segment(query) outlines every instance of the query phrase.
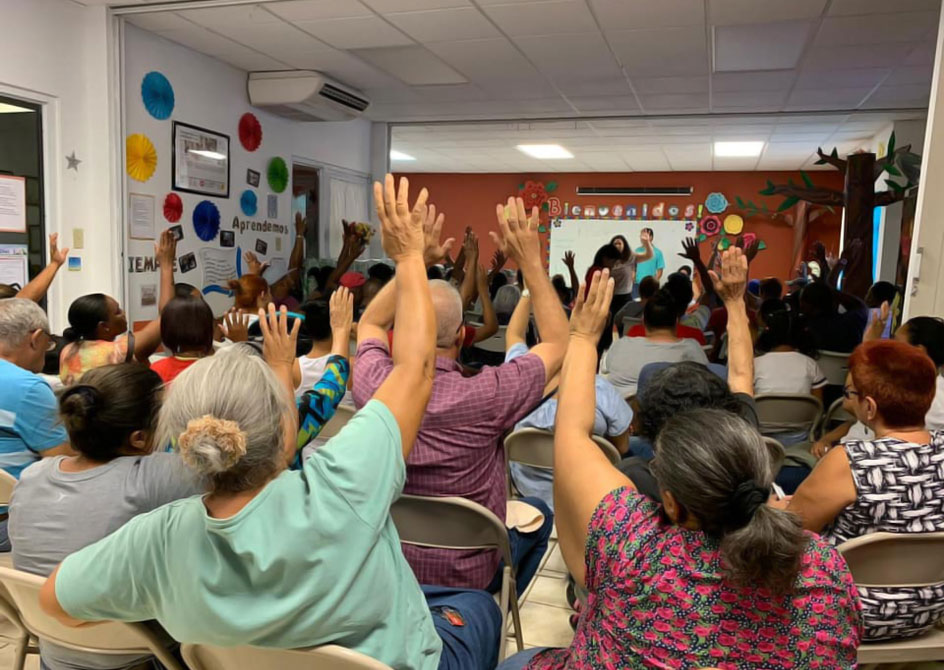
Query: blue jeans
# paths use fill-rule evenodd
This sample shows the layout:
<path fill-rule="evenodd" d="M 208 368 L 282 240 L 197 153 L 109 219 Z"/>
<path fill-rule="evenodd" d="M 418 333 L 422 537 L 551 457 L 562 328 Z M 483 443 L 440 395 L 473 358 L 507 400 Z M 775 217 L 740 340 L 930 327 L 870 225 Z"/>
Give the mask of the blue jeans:
<path fill-rule="evenodd" d="M 492 596 L 485 591 L 456 589 L 446 587 L 422 586 L 435 628 L 444 645 L 438 670 L 490 670 L 495 667 L 502 635 L 501 626 L 501 613 Z M 457 616 L 462 621 L 462 625 L 457 624 Z"/>
<path fill-rule="evenodd" d="M 10 552 L 12 548 L 8 531 L 8 519 L 0 520 L 0 552 Z"/>
<path fill-rule="evenodd" d="M 532 648 L 518 653 L 508 658 L 499 665 L 495 670 L 523 670 L 532 659 L 539 653 L 545 651 L 550 648 Z"/>
<path fill-rule="evenodd" d="M 539 568 L 542 559 L 547 550 L 548 542 L 553 526 L 553 514 L 547 504 L 537 497 L 524 497 L 519 499 L 539 509 L 544 516 L 544 521 L 541 527 L 535 531 L 526 534 L 516 529 L 508 529 L 510 546 L 515 572 L 517 592 L 518 598 L 522 595 Z M 494 577 L 487 590 L 493 593 L 497 592 L 501 589 L 502 573 L 505 561 L 501 561 Z"/>

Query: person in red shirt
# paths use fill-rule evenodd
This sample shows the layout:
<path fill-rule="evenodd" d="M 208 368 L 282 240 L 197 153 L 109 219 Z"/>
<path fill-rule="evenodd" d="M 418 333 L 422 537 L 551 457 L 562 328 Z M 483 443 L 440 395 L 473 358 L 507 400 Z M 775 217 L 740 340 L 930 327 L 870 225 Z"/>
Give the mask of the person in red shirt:
<path fill-rule="evenodd" d="M 209 306 L 202 298 L 186 297 L 175 297 L 165 307 L 161 315 L 161 337 L 164 347 L 172 354 L 152 364 L 152 368 L 167 385 L 187 368 L 198 360 L 213 353 L 214 316 Z"/>

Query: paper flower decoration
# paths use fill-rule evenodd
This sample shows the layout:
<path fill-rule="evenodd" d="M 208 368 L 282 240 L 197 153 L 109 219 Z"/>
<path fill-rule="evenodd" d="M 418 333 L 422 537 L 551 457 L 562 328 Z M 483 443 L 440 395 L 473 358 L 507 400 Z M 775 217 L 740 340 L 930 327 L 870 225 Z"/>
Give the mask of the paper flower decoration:
<path fill-rule="evenodd" d="M 289 175 L 286 163 L 281 157 L 274 157 L 269 161 L 267 169 L 267 178 L 269 186 L 274 192 L 279 193 L 283 192 L 287 186 Z"/>
<path fill-rule="evenodd" d="M 725 218 L 723 226 L 726 233 L 732 235 L 739 235 L 743 229 L 744 222 L 742 217 L 733 213 Z"/>
<path fill-rule="evenodd" d="M 220 214 L 217 206 L 208 200 L 203 200 L 198 204 L 194 210 L 192 218 L 193 225 L 198 238 L 204 241 L 208 241 L 212 240 L 217 236 L 220 226 Z"/>
<path fill-rule="evenodd" d="M 136 181 L 145 182 L 153 175 L 157 164 L 157 153 L 154 146 L 148 137 L 142 134 L 132 134 L 126 138 L 126 167 L 128 175 Z"/>
<path fill-rule="evenodd" d="M 175 193 L 169 193 L 165 198 L 163 208 L 164 217 L 169 222 L 173 223 L 179 221 L 182 215 L 183 205 L 180 196 Z"/>
<path fill-rule="evenodd" d="M 252 152 L 256 150 L 261 145 L 262 139 L 262 129 L 260 123 L 255 115 L 247 112 L 240 118 L 238 126 L 238 133 L 241 144 L 247 151 Z"/>
<path fill-rule="evenodd" d="M 145 108 L 152 117 L 161 120 L 168 119 L 172 114 L 175 104 L 175 98 L 173 88 L 168 79 L 161 72 L 151 71 L 142 79 L 141 90 L 142 100 Z"/>
<path fill-rule="evenodd" d="M 746 248 L 750 246 L 756 239 L 757 237 L 755 233 L 746 233 L 743 235 L 744 247 Z"/>
<path fill-rule="evenodd" d="M 240 206 L 243 213 L 247 216 L 254 216 L 256 213 L 258 208 L 257 197 L 254 191 L 247 189 L 242 192 L 240 199 Z"/>
<path fill-rule="evenodd" d="M 701 233 L 707 236 L 712 236 L 718 234 L 721 229 L 721 221 L 716 215 L 706 215 L 700 222 L 700 229 Z"/>
<path fill-rule="evenodd" d="M 530 212 L 532 207 L 540 207 L 548 200 L 548 195 L 545 186 L 542 182 L 530 181 L 526 181 L 522 190 L 521 188 L 521 196 L 524 201 L 526 211 Z"/>
<path fill-rule="evenodd" d="M 694 230 L 694 223 L 690 221 L 687 221 L 685 225 L 685 229 L 690 232 Z"/>
<path fill-rule="evenodd" d="M 713 192 L 708 195 L 705 202 L 705 206 L 710 213 L 718 214 L 726 210 L 729 204 L 724 195 L 719 192 Z"/>

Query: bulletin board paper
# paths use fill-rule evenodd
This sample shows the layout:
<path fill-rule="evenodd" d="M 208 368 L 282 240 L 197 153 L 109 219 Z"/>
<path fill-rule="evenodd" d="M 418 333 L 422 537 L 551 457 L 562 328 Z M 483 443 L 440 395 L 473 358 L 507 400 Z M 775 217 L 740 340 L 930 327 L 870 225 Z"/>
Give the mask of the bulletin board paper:
<path fill-rule="evenodd" d="M 26 222 L 26 181 L 24 177 L 5 175 L 0 175 L 0 232 L 12 232 L 25 233 L 27 229 Z"/>
<path fill-rule="evenodd" d="M 129 196 L 130 222 L 130 238 L 135 239 L 155 239 L 155 196 L 132 193 Z"/>
<path fill-rule="evenodd" d="M 16 285 L 21 288 L 25 287 L 29 280 L 28 271 L 28 250 L 26 245 L 4 245 L 0 247 L 0 283 L 10 285 Z"/>
<path fill-rule="evenodd" d="M 237 278 L 237 274 L 234 251 L 205 248 L 199 250 L 201 264 L 203 268 L 204 287 L 214 285 L 225 286 L 228 281 Z"/>

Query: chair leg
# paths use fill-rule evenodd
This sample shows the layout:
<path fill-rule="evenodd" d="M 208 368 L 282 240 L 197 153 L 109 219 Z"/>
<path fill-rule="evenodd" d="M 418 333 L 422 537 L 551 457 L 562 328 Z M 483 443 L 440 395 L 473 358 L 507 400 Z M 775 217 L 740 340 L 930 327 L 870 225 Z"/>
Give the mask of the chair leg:
<path fill-rule="evenodd" d="M 501 588 L 499 605 L 501 613 L 501 634 L 499 642 L 498 664 L 502 663 L 506 656 L 507 648 L 507 616 L 509 604 L 509 571 L 506 565 L 503 571 L 503 576 Z"/>
<path fill-rule="evenodd" d="M 515 629 L 515 634 L 517 650 L 519 652 L 523 651 L 523 634 L 521 628 L 519 609 L 516 587 L 516 580 L 510 577 L 510 599 L 512 618 Z"/>
<path fill-rule="evenodd" d="M 15 645 L 15 654 L 13 666 L 13 670 L 24 670 L 26 656 L 30 648 L 29 641 L 29 635 L 27 634 Z"/>

